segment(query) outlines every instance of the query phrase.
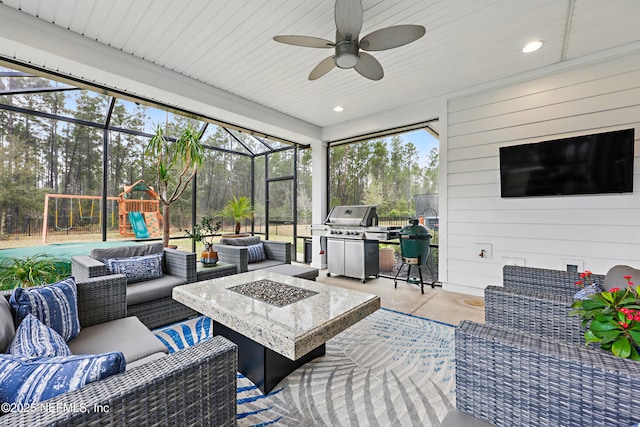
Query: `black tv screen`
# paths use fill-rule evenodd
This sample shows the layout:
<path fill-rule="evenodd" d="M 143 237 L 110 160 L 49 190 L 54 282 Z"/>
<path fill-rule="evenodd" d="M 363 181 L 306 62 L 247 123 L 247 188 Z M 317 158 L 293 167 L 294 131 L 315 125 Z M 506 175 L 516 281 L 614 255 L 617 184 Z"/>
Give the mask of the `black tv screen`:
<path fill-rule="evenodd" d="M 633 192 L 634 128 L 624 130 L 588 135 L 535 143 L 504 147 L 500 147 L 500 180 L 502 197 L 544 196 Z"/>

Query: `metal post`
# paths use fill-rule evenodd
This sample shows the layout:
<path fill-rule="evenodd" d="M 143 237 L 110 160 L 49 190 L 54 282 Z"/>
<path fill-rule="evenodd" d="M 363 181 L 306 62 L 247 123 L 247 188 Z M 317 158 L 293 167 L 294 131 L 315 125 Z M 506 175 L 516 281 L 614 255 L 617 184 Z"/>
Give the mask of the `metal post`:
<path fill-rule="evenodd" d="M 270 187 L 269 178 L 269 172 L 268 174 L 269 166 L 268 161 L 269 157 L 268 153 L 265 157 L 265 240 L 269 240 L 269 185 Z"/>
<path fill-rule="evenodd" d="M 103 129 L 103 179 L 101 203 L 101 209 L 102 223 L 101 225 L 102 241 L 107 241 L 107 220 L 108 216 L 107 212 L 108 176 L 108 166 L 109 126 L 116 100 L 116 98 L 112 96 Z"/>
<path fill-rule="evenodd" d="M 253 208 L 255 207 L 255 155 L 252 155 L 251 158 L 251 202 L 252 209 Z M 253 236 L 255 233 L 255 215 L 254 215 L 251 220 L 251 235 Z"/>
<path fill-rule="evenodd" d="M 293 255 L 297 261 L 297 227 L 298 219 L 297 204 L 298 174 L 298 147 L 294 145 L 293 178 L 293 207 L 292 205 L 293 213 Z M 303 253 L 304 251 L 304 243 L 303 245 Z"/>
<path fill-rule="evenodd" d="M 197 199 L 196 201 L 197 191 L 197 172 L 193 178 L 191 185 L 192 185 L 192 209 L 191 222 L 192 234 L 195 230 L 194 227 L 196 223 Z M 192 241 L 192 252 L 196 252 L 196 244 L 195 239 L 191 239 Z"/>

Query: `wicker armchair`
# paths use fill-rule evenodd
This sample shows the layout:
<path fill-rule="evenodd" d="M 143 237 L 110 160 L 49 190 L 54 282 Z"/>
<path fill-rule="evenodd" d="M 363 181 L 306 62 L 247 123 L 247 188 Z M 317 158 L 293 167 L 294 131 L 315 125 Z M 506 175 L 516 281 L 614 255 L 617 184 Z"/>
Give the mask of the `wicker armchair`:
<path fill-rule="evenodd" d="M 128 309 L 128 316 L 136 316 L 150 329 L 177 322 L 197 315 L 197 312 L 172 299 L 171 291 L 174 286 L 193 282 L 197 279 L 196 254 L 173 249 L 161 248 L 164 252 L 164 264 L 163 268 L 165 276 L 163 278 L 129 284 Z M 102 262 L 92 256 L 73 256 L 72 261 L 72 273 L 77 280 L 83 280 L 96 277 L 103 277 L 109 273 Z M 110 251 L 121 251 L 130 253 L 137 250 L 134 255 L 147 254 L 140 251 L 147 251 L 153 247 L 162 246 L 162 242 L 150 245 L 126 246 L 106 249 Z"/>
<path fill-rule="evenodd" d="M 574 295 L 578 289 L 575 284 L 579 277 L 579 273 L 518 266 L 504 266 L 503 271 L 503 287 L 495 286 L 490 286 L 485 289 L 485 322 L 527 332 L 558 339 L 568 342 L 583 343 L 584 330 L 581 326 L 581 320 L 577 317 L 569 316 Z M 595 275 L 591 276 L 596 283 L 603 284 L 605 275 Z"/>
<path fill-rule="evenodd" d="M 640 420 L 633 394 L 626 392 L 640 381 L 640 363 L 616 357 L 593 346 L 585 347 L 580 318 L 568 316 L 576 289 L 575 282 L 580 278 L 578 273 L 513 266 L 504 266 L 503 287 L 491 286 L 485 290 L 486 324 L 463 321 L 456 331 L 456 406 L 459 411 L 498 426 L 626 426 L 630 426 Z M 604 284 L 604 275 L 592 275 L 596 283 Z"/>
<path fill-rule="evenodd" d="M 262 240 L 257 236 L 250 237 L 230 238 L 222 238 L 219 244 L 214 244 L 213 249 L 217 251 L 219 259 L 222 262 L 236 265 L 237 274 L 258 269 L 272 267 L 276 265 L 287 264 L 291 264 L 292 256 L 292 246 L 290 242 Z M 249 258 L 247 246 L 256 244 L 262 243 L 264 247 L 264 251 L 266 256 L 266 260 L 249 264 Z"/>
<path fill-rule="evenodd" d="M 456 331 L 455 343 L 456 353 L 456 406 L 459 411 L 498 426 L 533 426 L 594 427 L 629 426 L 640 421 L 640 415 L 637 410 L 637 399 L 632 391 L 640 382 L 640 363 L 616 357 L 596 348 L 562 341 L 490 324 L 480 324 L 464 320 Z"/>
<path fill-rule="evenodd" d="M 42 410 L 9 413 L 0 417 L 0 424 L 16 426 L 119 425 L 203 425 L 236 426 L 237 346 L 224 338 L 217 336 L 212 339 L 99 381 L 88 384 L 76 391 L 63 394 L 43 402 Z M 110 275 L 77 281 L 79 318 L 82 328 L 127 316 L 126 295 L 126 278 L 122 275 Z"/>

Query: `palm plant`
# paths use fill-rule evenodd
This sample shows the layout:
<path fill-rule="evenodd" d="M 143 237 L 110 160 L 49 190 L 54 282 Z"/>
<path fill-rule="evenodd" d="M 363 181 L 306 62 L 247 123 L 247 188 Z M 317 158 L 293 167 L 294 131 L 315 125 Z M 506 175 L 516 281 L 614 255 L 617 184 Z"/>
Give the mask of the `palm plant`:
<path fill-rule="evenodd" d="M 150 140 L 145 151 L 155 162 L 156 176 L 156 186 L 163 209 L 163 242 L 166 247 L 169 243 L 170 231 L 170 205 L 180 198 L 196 174 L 204 159 L 204 148 L 200 141 L 200 133 L 189 123 L 182 131 L 177 140 L 171 141 L 166 135 L 166 130 L 158 125 L 155 134 Z"/>
<path fill-rule="evenodd" d="M 235 222 L 235 234 L 239 234 L 241 227 L 241 221 L 245 219 L 252 219 L 254 212 L 250 200 L 244 196 L 237 198 L 236 196 L 232 196 L 232 198 L 223 209 L 221 213 L 224 216 L 233 218 Z"/>

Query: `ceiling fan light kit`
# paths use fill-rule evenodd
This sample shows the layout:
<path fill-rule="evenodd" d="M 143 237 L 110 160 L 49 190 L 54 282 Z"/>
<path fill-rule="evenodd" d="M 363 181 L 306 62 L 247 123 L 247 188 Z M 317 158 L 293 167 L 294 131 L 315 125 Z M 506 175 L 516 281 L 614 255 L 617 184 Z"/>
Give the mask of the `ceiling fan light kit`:
<path fill-rule="evenodd" d="M 357 42 L 353 41 L 341 41 L 336 44 L 334 61 L 336 66 L 340 68 L 346 69 L 355 67 L 358 61 L 358 51 L 359 51 Z"/>
<path fill-rule="evenodd" d="M 309 80 L 315 80 L 325 75 L 335 67 L 345 69 L 354 68 L 360 75 L 371 80 L 380 80 L 385 75 L 380 63 L 373 56 L 361 51 L 377 51 L 391 49 L 408 44 L 422 37 L 426 32 L 425 27 L 418 25 L 400 25 L 383 28 L 370 33 L 359 40 L 359 35 L 363 21 L 363 10 L 361 0 L 336 0 L 334 11 L 334 18 L 336 26 L 336 42 L 316 37 L 292 35 L 281 35 L 273 37 L 275 41 L 302 47 L 325 48 L 335 48 L 335 54 L 321 61 L 309 74 Z"/>

